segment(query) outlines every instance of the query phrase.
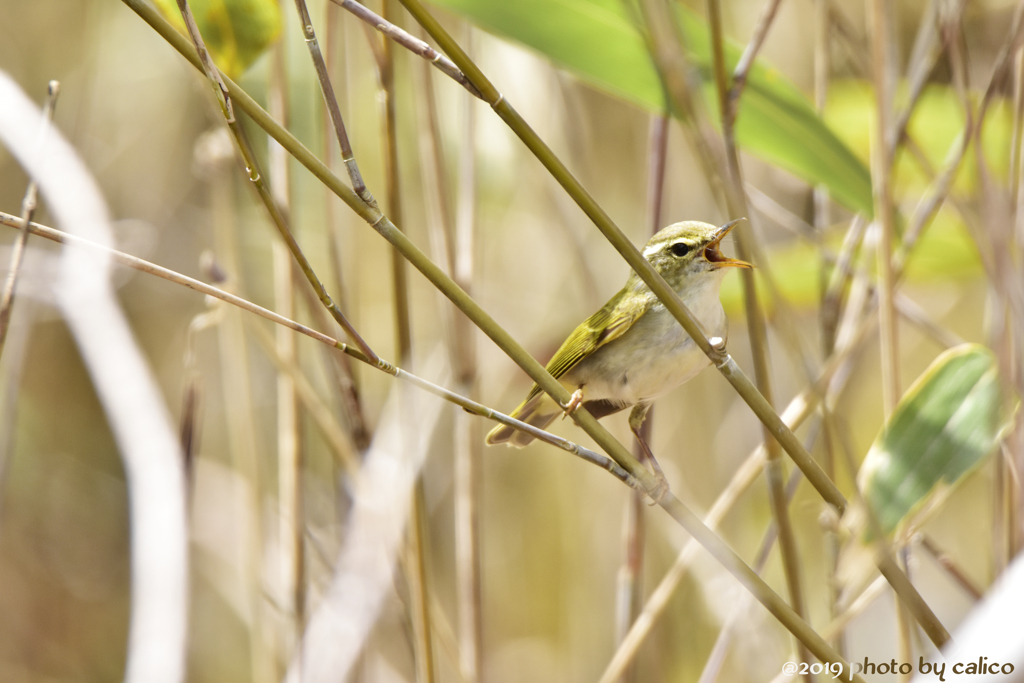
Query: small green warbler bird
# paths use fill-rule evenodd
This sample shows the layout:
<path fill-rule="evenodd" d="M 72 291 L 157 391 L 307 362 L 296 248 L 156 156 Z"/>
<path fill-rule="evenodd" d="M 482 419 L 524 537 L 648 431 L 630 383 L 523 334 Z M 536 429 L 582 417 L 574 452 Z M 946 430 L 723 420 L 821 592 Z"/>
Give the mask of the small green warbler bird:
<path fill-rule="evenodd" d="M 635 272 L 630 275 L 625 286 L 597 312 L 573 330 L 546 367 L 574 396 L 568 407 L 561 406 L 536 384 L 511 416 L 544 430 L 558 415 L 566 414 L 581 404 L 597 419 L 633 405 L 628 423 L 660 476 L 660 469 L 638 431 L 653 400 L 694 377 L 711 362 Z M 719 227 L 694 220 L 667 226 L 652 237 L 641 253 L 673 288 L 700 323 L 709 337 L 727 338 L 727 320 L 718 295 L 726 267 L 750 268 L 751 264 L 723 256 L 718 247 L 738 219 Z M 487 434 L 486 443 L 525 447 L 535 437 L 502 424 Z"/>

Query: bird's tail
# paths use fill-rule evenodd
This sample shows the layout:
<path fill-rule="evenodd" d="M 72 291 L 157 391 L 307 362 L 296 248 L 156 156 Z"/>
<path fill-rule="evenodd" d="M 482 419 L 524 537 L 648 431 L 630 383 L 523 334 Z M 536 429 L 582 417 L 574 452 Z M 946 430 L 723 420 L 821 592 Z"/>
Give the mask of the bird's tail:
<path fill-rule="evenodd" d="M 556 417 L 565 411 L 548 395 L 542 391 L 527 399 L 511 413 L 511 417 L 527 423 L 540 429 L 546 428 Z M 506 425 L 499 425 L 487 434 L 486 443 L 492 445 L 507 443 L 511 446 L 521 448 L 526 446 L 533 441 L 534 437 L 529 434 Z"/>

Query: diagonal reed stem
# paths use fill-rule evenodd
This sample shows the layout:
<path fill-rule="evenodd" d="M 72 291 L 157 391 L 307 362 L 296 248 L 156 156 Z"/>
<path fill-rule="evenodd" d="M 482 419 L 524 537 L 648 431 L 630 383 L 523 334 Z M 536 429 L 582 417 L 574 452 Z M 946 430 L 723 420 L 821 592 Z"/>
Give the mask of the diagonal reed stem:
<path fill-rule="evenodd" d="M 769 0 L 755 33 L 736 70 L 738 75 L 730 89 L 725 61 L 721 7 L 718 0 L 708 0 L 707 4 L 712 43 L 713 67 L 722 123 L 722 133 L 726 154 L 726 173 L 727 196 L 731 215 L 750 215 L 743 189 L 742 173 L 734 132 L 734 127 L 746 74 L 751 66 L 773 20 L 779 0 Z M 768 460 L 765 471 L 771 508 L 778 530 L 781 558 L 791 603 L 797 614 L 805 615 L 799 553 L 784 490 L 784 475 L 781 448 L 766 426 L 764 440 Z M 745 308 L 754 365 L 756 386 L 768 404 L 772 404 L 771 371 L 766 322 L 758 298 L 754 273 L 746 268 L 741 274 Z M 752 261 L 754 236 L 749 226 L 741 226 L 736 240 L 740 259 Z M 807 660 L 807 650 L 798 642 L 798 652 L 802 662 Z M 805 680 L 810 683 L 810 674 L 805 674 Z"/>
<path fill-rule="evenodd" d="M 845 499 L 815 464 L 806 449 L 761 396 L 724 349 L 712 347 L 678 297 L 536 135 L 417 1 L 407 0 L 403 3 L 475 84 L 502 117 L 572 193 L 628 262 L 653 290 L 694 339 L 783 444 L 811 482 L 836 508 L 845 508 Z M 547 393 L 565 406 L 570 400 L 569 393 L 472 299 L 421 252 L 379 210 L 364 203 L 303 146 L 231 82 L 229 87 L 239 106 L 390 243 L 394 244 L 419 271 L 452 301 Z M 674 519 L 690 531 L 721 562 L 790 630 L 822 661 L 840 661 L 837 653 L 808 627 L 805 622 L 719 539 L 670 493 L 660 504 Z M 648 491 L 657 490 L 657 480 L 584 409 L 573 414 L 576 422 Z M 200 62 L 186 41 L 141 0 L 122 0 L 198 67 Z M 899 591 L 909 600 L 916 598 L 919 614 L 931 613 L 904 575 Z M 932 614 L 933 622 L 924 627 L 943 642 L 949 636 Z M 883 574 L 892 574 L 891 568 L 882 567 Z"/>
<path fill-rule="evenodd" d="M 408 10 L 474 84 L 494 110 L 516 134 L 585 212 L 629 265 L 651 289 L 764 424 L 823 498 L 840 512 L 846 508 L 846 500 L 799 440 L 751 382 L 723 347 L 713 347 L 682 301 L 625 236 L 593 198 L 461 49 L 445 30 L 418 0 L 401 0 Z M 936 645 L 941 647 L 949 638 L 948 632 L 904 574 L 893 564 L 883 558 L 878 566 Z M 603 431 L 589 413 L 580 411 L 577 422 L 589 433 L 620 463 L 631 463 L 627 469 L 647 485 L 647 471 L 635 469 L 635 460 L 612 446 L 598 430 Z M 569 393 L 557 382 L 541 381 L 532 373 L 527 372 L 544 390 L 564 405 Z"/>
<path fill-rule="evenodd" d="M 214 64 L 204 44 L 186 0 L 177 0 L 181 12 L 196 52 L 194 64 L 205 73 L 212 86 L 219 105 L 244 161 L 249 178 L 276 228 L 323 305 L 359 348 L 370 358 L 375 358 L 376 354 L 362 338 L 333 301 L 294 238 L 283 213 L 275 201 L 264 175 L 260 173 L 255 154 L 244 130 L 234 114 L 234 92 L 228 85 L 229 79 L 222 75 Z M 167 22 L 160 18 L 163 23 L 179 40 L 183 47 L 188 44 Z M 155 11 L 147 7 L 154 18 L 159 18 Z"/>
<path fill-rule="evenodd" d="M 116 263 L 160 278 L 222 301 L 304 335 L 329 347 L 339 350 L 350 357 L 386 373 L 409 382 L 472 413 L 528 432 L 537 439 L 575 455 L 605 470 L 633 489 L 640 485 L 635 479 L 608 457 L 585 448 L 563 438 L 517 420 L 414 375 L 386 361 L 374 362 L 359 350 L 323 333 L 296 322 L 238 296 L 145 260 L 103 246 L 47 226 L 33 222 L 28 225 L 32 234 L 57 243 L 106 252 Z M 340 443 L 344 436 L 340 434 L 338 443 L 344 446 L 336 449 L 349 476 L 358 476 L 359 464 L 352 449 Z M 0 224 L 15 229 L 21 229 L 20 218 L 0 211 Z"/>
<path fill-rule="evenodd" d="M 480 94 L 457 67 L 446 57 L 432 48 L 429 44 L 417 38 L 361 4 L 352 0 L 330 0 L 351 13 L 365 23 L 379 31 L 385 36 L 401 45 L 410 51 L 426 60 L 432 65 L 464 87 L 474 97 L 480 98 Z"/>
<path fill-rule="evenodd" d="M 310 52 L 321 90 L 342 154 L 342 161 L 345 165 L 351 180 L 353 190 L 366 203 L 375 206 L 376 202 L 366 187 L 357 164 L 335 94 L 326 67 L 306 4 L 304 0 L 295 0 L 296 7 L 305 41 Z"/>
<path fill-rule="evenodd" d="M 827 502 L 840 509 L 845 509 L 845 499 L 832 482 L 828 480 L 795 435 L 789 430 L 723 347 L 712 345 L 680 298 L 646 260 L 598 204 L 511 105 L 494 87 L 440 25 L 417 0 L 402 0 L 406 7 L 479 89 L 492 108 L 520 138 L 591 219 L 630 266 L 653 291 L 700 348 L 730 382 L 759 417 L 769 428 Z M 564 403 L 568 400 L 568 394 L 560 384 L 553 385 L 545 379 L 537 383 L 552 396 Z M 580 412 L 580 424 L 589 432 L 592 424 L 596 425 L 588 413 Z M 536 382 L 538 377 L 527 371 Z"/>
<path fill-rule="evenodd" d="M 893 293 L 894 284 L 892 247 L 894 231 L 892 175 L 892 155 L 889 143 L 891 100 L 889 25 L 888 19 L 891 8 L 887 0 L 869 0 L 868 12 L 871 23 L 872 73 L 876 98 L 876 127 L 872 149 L 872 179 L 875 217 L 882 228 L 877 248 L 878 270 L 880 275 L 879 304 L 882 368 L 882 392 L 884 415 L 887 420 L 901 395 L 898 356 L 898 338 Z"/>

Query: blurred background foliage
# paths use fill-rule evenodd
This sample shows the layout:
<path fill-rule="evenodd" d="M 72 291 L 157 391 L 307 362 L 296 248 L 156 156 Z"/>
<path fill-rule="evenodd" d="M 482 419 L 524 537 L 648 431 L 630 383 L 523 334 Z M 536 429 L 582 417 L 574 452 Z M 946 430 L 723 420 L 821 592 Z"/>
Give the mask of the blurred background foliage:
<path fill-rule="evenodd" d="M 128 8 L 115 0 L 0 0 L 7 36 L 0 44 L 0 65 L 40 102 L 51 77 L 63 83 L 55 120 L 97 177 L 112 210 L 121 249 L 199 279 L 210 279 L 209 253 L 226 275 L 225 288 L 275 310 L 274 232 L 231 153 L 207 83 Z M 0 361 L 0 681 L 114 681 L 122 675 L 129 612 L 127 495 L 117 451 L 90 381 L 48 291 L 56 249 L 33 237 L 8 344 Z M 199 434 L 192 494 L 192 588 L 188 681 L 278 681 L 294 647 L 278 493 L 277 372 L 241 315 L 166 282 L 123 270 L 118 292 L 177 419 L 188 387 L 199 388 Z M 852 36 L 830 42 L 831 80 L 822 122 L 812 107 L 815 1 L 788 0 L 778 13 L 740 115 L 745 180 L 755 201 L 751 219 L 775 281 L 769 330 L 778 407 L 802 389 L 820 353 L 803 358 L 787 349 L 790 335 L 818 350 L 823 253 L 838 251 L 854 210 L 871 211 L 869 157 L 875 107 L 862 4 L 836 6 Z M 526 450 L 486 449 L 481 462 L 482 681 L 596 681 L 615 649 L 616 577 L 622 563 L 624 515 L 632 493 L 603 472 L 537 443 Z M 396 99 L 404 232 L 427 251 L 431 174 L 423 149 L 426 86 L 435 96 L 451 204 L 460 152 L 470 144 L 477 158 L 473 297 L 538 358 L 545 361 L 573 328 L 618 290 L 628 271 L 615 252 L 485 104 L 474 100 L 471 128 L 461 88 L 435 73 L 428 85 L 418 59 L 396 49 Z M 638 245 L 647 240 L 648 130 L 662 96 L 641 39 L 602 41 L 568 14 L 597 8 L 630 30 L 628 5 L 612 0 L 556 3 L 438 0 L 433 9 L 506 96 Z M 375 350 L 396 362 L 390 247 L 294 162 L 290 162 L 289 211 L 297 238 L 318 273 Z M 992 288 L 961 212 L 946 204 L 917 246 L 900 289 L 944 335 L 900 321 L 899 366 L 906 387 L 954 340 L 990 343 Z M 678 497 L 703 514 L 763 435 L 757 419 L 716 372 L 708 371 L 656 403 L 652 444 Z M 695 681 L 743 588 L 702 554 L 637 656 L 636 681 Z M 334 4 L 309 1 L 367 186 L 387 205 L 377 69 L 363 25 Z M 308 612 L 319 603 L 345 532 L 348 485 L 320 429 L 299 410 Z M 977 586 L 987 587 L 1004 564 L 993 503 L 997 458 L 970 472 L 922 527 Z M 325 131 L 322 101 L 291 2 L 281 3 L 281 40 L 238 78 L 247 92 L 267 103 L 275 72 L 283 77 L 288 129 L 338 170 L 338 149 Z M 429 588 L 449 625 L 458 623 L 454 555 L 453 407 L 448 407 L 423 471 Z M 834 407 L 840 441 L 859 463 L 883 425 L 878 343 L 873 336 L 857 357 Z M 746 607 L 719 681 L 769 681 L 790 656 L 790 636 L 757 605 Z M 791 502 L 812 625 L 820 629 L 830 620 L 830 537 L 818 520 L 826 506 L 803 484 Z M 679 126 L 670 127 L 662 220 L 728 221 Z M 352 680 L 414 680 L 407 588 L 399 577 Z M 908 128 L 932 168 L 941 168 L 965 121 L 945 60 L 938 60 Z M 1016 6 L 1009 0 L 971 2 L 962 19 L 972 85 L 985 83 Z M 948 628 L 957 625 L 975 601 L 930 554 L 913 551 L 910 576 Z M 476 336 L 478 396 L 486 404 L 507 411 L 529 387 L 529 379 L 487 339 Z M 845 647 L 851 658 L 897 658 L 892 594 L 885 593 L 847 627 Z M 414 371 L 444 340 L 448 302 L 410 269 Z M 750 562 L 771 518 L 764 486 L 757 482 L 719 531 Z M 985 121 L 981 146 L 991 174 L 1000 183 L 1008 179 L 1013 122 L 1010 84 L 1004 84 Z M 647 525 L 643 584 L 651 590 L 671 564 L 686 534 L 653 507 Z M 324 350 L 301 337 L 295 342 L 303 373 L 343 428 L 352 428 Z M 905 217 L 911 214 L 932 180 L 907 153 L 895 160 L 895 199 Z M 929 3 L 911 0 L 894 3 L 893 41 L 901 74 Z M 722 292 L 731 319 L 730 350 L 743 368 L 752 367 L 738 278 L 730 275 Z M 727 36 L 742 50 L 761 12 L 761 0 L 737 0 L 724 6 Z M 356 366 L 363 409 L 372 431 L 394 379 Z M 0 210 L 17 214 L 27 178 L 8 154 L 0 149 Z M 800 235 L 814 219 L 811 182 L 823 182 L 839 195 L 817 243 Z M 981 193 L 976 157 L 969 152 L 952 188 L 953 199 L 969 204 Z M 452 652 L 437 644 L 437 680 L 461 681 Z M 780 103 L 791 103 L 806 128 L 773 129 Z M 246 50 L 228 41 L 225 69 L 241 73 Z M 781 593 L 785 584 L 774 552 L 763 575 Z M 703 16 L 703 3 L 687 1 L 688 39 Z M 604 420 L 624 444 L 631 440 L 623 415 Z M 301 295 L 291 317 L 321 327 Z M 565 420 L 554 431 L 591 446 L 583 432 Z M 855 476 L 839 466 L 836 483 L 850 496 Z M 0 262 L 6 263 L 14 230 L 0 238 Z M 395 21 L 415 33 L 411 18 L 395 5 Z M 253 33 L 274 36 L 272 16 Z M 208 325 L 189 332 L 191 323 L 209 312 Z M 860 258 L 856 267 L 872 273 L 874 258 Z M 36 221 L 49 224 L 44 202 Z"/>

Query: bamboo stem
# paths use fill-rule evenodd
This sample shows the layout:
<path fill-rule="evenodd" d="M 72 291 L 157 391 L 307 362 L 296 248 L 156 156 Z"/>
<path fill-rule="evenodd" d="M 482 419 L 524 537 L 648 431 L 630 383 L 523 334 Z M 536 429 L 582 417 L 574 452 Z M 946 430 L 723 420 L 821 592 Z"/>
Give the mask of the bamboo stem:
<path fill-rule="evenodd" d="M 363 201 L 372 206 L 376 206 L 376 202 L 366 187 L 355 158 L 347 132 L 316 36 L 313 24 L 304 0 L 295 0 L 296 7 L 305 41 L 310 53 L 324 100 L 332 122 L 342 155 L 342 160 L 349 174 L 353 190 Z"/>
<path fill-rule="evenodd" d="M 115 263 L 152 275 L 222 301 L 306 336 L 325 345 L 338 350 L 350 357 L 395 377 L 409 382 L 476 415 L 508 425 L 529 433 L 537 439 L 575 455 L 607 471 L 624 483 L 634 488 L 640 485 L 631 475 L 606 456 L 587 449 L 568 440 L 509 417 L 484 405 L 418 377 L 384 360 L 375 363 L 359 350 L 336 339 L 278 314 L 231 293 L 136 257 L 91 242 L 67 233 L 33 222 L 29 227 L 31 233 L 57 243 L 81 248 L 94 249 L 108 254 Z M 351 473 L 358 473 L 359 466 L 351 449 L 338 450 Z M 18 217 L 0 211 L 0 224 L 19 230 L 22 224 Z M 350 457 L 345 459 L 346 451 Z"/>
<path fill-rule="evenodd" d="M 829 503 L 841 510 L 845 507 L 845 500 L 831 481 L 827 479 L 796 437 L 754 387 L 723 348 L 712 347 L 678 297 L 543 143 L 490 84 L 479 70 L 417 0 L 404 0 L 405 5 L 485 96 L 492 107 L 527 144 L 598 225 L 619 252 L 664 303 L 698 345 L 709 357 L 781 443 L 810 481 Z M 273 136 L 388 241 L 397 246 L 421 273 L 456 304 L 555 400 L 566 406 L 570 398 L 568 392 L 503 329 L 378 211 L 362 202 L 319 161 L 275 122 L 257 105 L 232 83 L 231 87 L 240 105 L 257 123 Z M 573 417 L 581 427 L 648 491 L 657 491 L 657 481 L 585 410 L 578 410 Z M 140 0 L 123 0 L 187 58 L 196 59 L 187 45 L 173 29 Z M 915 605 L 915 613 L 933 640 L 944 644 L 949 635 L 910 584 L 904 581 L 901 591 L 912 590 L 905 598 Z M 786 615 L 786 625 L 798 629 L 797 623 Z M 759 588 L 759 597 L 773 604 Z M 676 521 L 689 518 L 681 513 Z"/>
<path fill-rule="evenodd" d="M 354 0 L 330 0 L 351 13 L 359 19 L 408 50 L 424 59 L 429 63 L 464 87 L 474 97 L 480 98 L 480 94 L 459 69 L 446 57 L 432 48 L 425 42 L 413 36 L 404 30 Z"/>
<path fill-rule="evenodd" d="M 643 496 L 635 491 L 627 501 L 623 522 L 623 559 L 618 573 L 615 621 L 615 642 L 621 645 L 640 612 L 643 601 L 643 574 L 646 525 L 644 515 Z M 653 235 L 660 229 L 667 159 L 668 124 L 669 120 L 667 114 L 652 116 L 649 125 L 647 197 L 648 234 Z M 655 410 L 651 408 L 640 428 L 640 438 L 647 444 L 652 443 L 653 421 Z M 637 677 L 636 667 L 632 661 L 622 676 L 621 683 L 632 683 Z M 641 461 L 646 455 L 640 443 L 636 442 L 634 446 L 634 456 Z"/>
<path fill-rule="evenodd" d="M 683 302 L 548 147 L 485 77 L 447 33 L 417 0 L 402 0 L 406 7 L 478 88 L 495 111 L 527 146 L 593 221 L 613 246 L 679 322 L 697 345 L 710 359 L 780 442 L 826 501 L 840 509 L 845 508 L 845 500 L 832 482 L 827 479 L 796 437 L 787 427 L 722 346 L 712 346 Z M 646 482 L 650 476 L 632 457 L 613 446 L 603 434 L 596 440 L 630 470 L 640 480 Z M 527 371 L 540 387 L 564 405 L 569 399 L 569 393 L 542 370 L 538 372 Z M 604 431 L 586 411 L 582 410 L 574 415 L 580 425 L 594 437 L 592 430 Z M 381 218 L 377 229 L 389 240 L 396 236 L 386 220 Z M 504 335 L 496 331 L 492 335 L 489 322 L 481 327 L 493 340 Z M 518 358 L 518 352 L 512 358 L 525 369 L 532 359 Z"/>
<path fill-rule="evenodd" d="M 226 121 L 233 135 L 246 167 L 249 179 L 265 207 L 272 221 L 322 303 L 355 343 L 372 359 L 377 356 L 358 334 L 328 294 L 292 235 L 286 219 L 274 200 L 266 179 L 261 173 L 247 136 L 234 114 L 234 90 L 227 85 L 231 81 L 221 74 L 212 61 L 204 44 L 186 0 L 177 0 L 196 52 L 194 64 L 203 70 L 211 84 Z M 146 6 L 148 16 L 160 21 L 178 38 L 176 47 L 180 49 L 186 44 L 185 39 L 151 9 Z M 132 8 L 141 14 L 142 5 L 136 0 L 128 0 Z M 254 103 L 247 97 L 247 104 Z M 162 33 L 166 40 L 169 34 Z"/>
<path fill-rule="evenodd" d="M 724 42 L 720 2 L 716 0 L 708 0 L 707 5 L 712 44 L 713 70 L 719 100 L 727 167 L 726 178 L 728 201 L 731 215 L 750 215 L 743 189 L 742 173 L 734 132 L 734 126 L 746 73 L 752 64 L 774 17 L 778 0 L 769 0 L 754 36 L 736 70 L 741 77 L 730 89 L 724 58 Z M 789 515 L 785 493 L 782 454 L 779 444 L 765 426 L 763 434 L 767 454 L 766 477 L 772 514 L 778 528 L 780 550 L 790 601 L 796 614 L 805 615 L 799 551 Z M 766 321 L 758 299 L 754 273 L 749 268 L 741 272 L 746 317 L 748 325 L 757 388 L 768 405 L 772 404 L 772 386 Z M 753 235 L 749 226 L 741 226 L 737 236 L 737 249 L 740 259 L 752 261 Z M 808 660 L 808 653 L 801 642 L 796 645 L 802 662 Z M 809 683 L 812 677 L 807 673 L 804 679 Z"/>
<path fill-rule="evenodd" d="M 481 549 L 481 520 L 483 441 L 479 421 L 470 419 L 463 410 L 456 417 L 456 534 L 456 560 L 458 564 L 460 668 L 466 680 L 476 683 L 484 677 L 484 620 Z M 472 291 L 476 266 L 477 217 L 476 102 L 477 93 L 471 91 L 461 96 L 464 138 L 458 161 L 458 199 L 453 239 L 449 241 L 455 280 L 468 292 Z M 456 355 L 455 378 L 459 388 L 475 400 L 479 398 L 477 343 L 476 330 L 461 312 L 453 311 L 453 349 Z M 436 146 L 440 152 L 440 132 L 435 111 L 433 131 L 437 133 Z M 467 25 L 467 50 L 472 51 L 473 28 Z"/>
<path fill-rule="evenodd" d="M 416 679 L 418 683 L 433 683 L 435 677 L 426 558 L 427 541 L 422 473 L 418 473 L 413 489 L 409 511 L 404 572 L 409 591 Z M 373 51 L 376 61 L 383 128 L 386 210 L 397 226 L 404 225 L 404 199 L 400 173 L 395 77 L 395 62 L 392 41 L 384 39 L 379 48 Z M 412 337 L 409 290 L 406 261 L 397 249 L 391 249 L 391 267 L 396 356 L 402 366 L 412 364 Z M 390 0 L 382 0 L 382 15 L 385 22 L 392 13 Z M 375 39 L 371 33 L 368 37 L 372 44 Z"/>
<path fill-rule="evenodd" d="M 875 218 L 881 227 L 877 248 L 878 270 L 880 279 L 879 294 L 880 335 L 881 339 L 883 410 L 886 420 L 901 396 L 899 369 L 897 328 L 893 292 L 894 285 L 892 247 L 894 230 L 891 168 L 892 158 L 889 142 L 891 99 L 889 24 L 888 20 L 891 7 L 888 0 L 868 0 L 871 25 L 872 72 L 876 98 L 876 129 L 873 137 L 872 158 L 872 177 L 875 202 Z"/>
<path fill-rule="evenodd" d="M 288 609 L 292 618 L 286 647 L 301 655 L 296 647 L 302 640 L 305 622 L 305 571 L 303 459 L 296 374 L 279 369 L 277 379 L 277 436 L 278 506 L 281 522 L 279 536 L 281 551 L 281 568 Z M 292 259 L 284 245 L 276 241 L 272 246 L 272 261 L 275 308 L 287 317 L 294 317 L 295 297 L 295 282 L 292 277 Z M 291 115 L 287 96 L 286 51 L 282 44 L 273 49 L 268 101 L 270 113 L 287 126 Z M 288 213 L 293 205 L 291 194 L 293 185 L 289 171 L 287 153 L 275 140 L 268 139 L 269 155 L 269 169 L 273 183 L 272 190 L 276 203 Z M 272 348 L 276 357 L 290 365 L 298 363 L 295 336 L 284 327 L 276 327 Z M 302 662 L 299 655 L 298 666 L 301 672 Z"/>

